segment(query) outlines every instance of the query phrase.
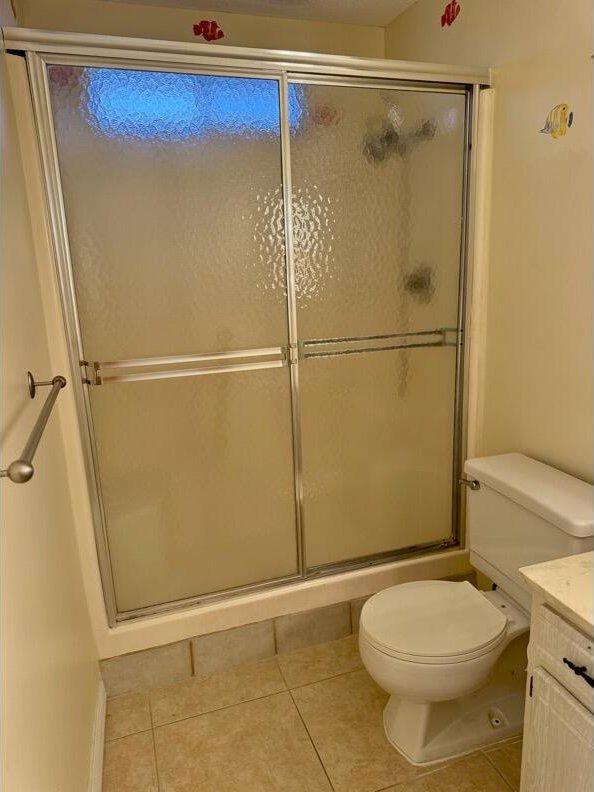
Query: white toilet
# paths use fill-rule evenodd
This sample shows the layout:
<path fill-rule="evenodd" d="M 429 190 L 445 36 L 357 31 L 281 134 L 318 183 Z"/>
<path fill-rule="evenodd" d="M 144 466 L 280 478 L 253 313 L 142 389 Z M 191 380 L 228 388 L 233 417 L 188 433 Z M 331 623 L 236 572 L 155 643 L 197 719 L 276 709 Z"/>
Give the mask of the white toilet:
<path fill-rule="evenodd" d="M 525 645 L 529 625 L 530 595 L 518 571 L 520 567 L 589 550 L 593 548 L 593 486 L 522 455 L 509 454 L 466 461 L 465 472 L 481 486 L 468 494 L 467 519 L 471 563 L 496 583 L 496 590 L 481 593 L 468 582 L 420 581 L 397 585 L 379 592 L 366 602 L 361 613 L 359 644 L 362 660 L 370 675 L 391 696 L 384 711 L 384 728 L 390 743 L 414 764 L 427 764 L 461 754 L 520 733 L 522 727 L 526 662 Z M 524 641 L 513 641 L 524 634 Z"/>

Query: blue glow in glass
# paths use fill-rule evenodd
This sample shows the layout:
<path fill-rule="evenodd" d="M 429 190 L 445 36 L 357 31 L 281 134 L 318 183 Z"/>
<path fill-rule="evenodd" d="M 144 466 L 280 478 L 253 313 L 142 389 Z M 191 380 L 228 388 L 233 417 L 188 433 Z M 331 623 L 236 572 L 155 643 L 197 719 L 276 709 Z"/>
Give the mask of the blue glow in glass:
<path fill-rule="evenodd" d="M 212 133 L 249 136 L 280 133 L 278 83 L 271 80 L 95 68 L 87 69 L 86 94 L 83 100 L 86 118 L 100 132 L 110 137 L 130 137 L 171 141 L 179 141 Z M 292 83 L 289 87 L 289 124 L 293 130 L 299 126 L 303 113 L 303 88 Z"/>

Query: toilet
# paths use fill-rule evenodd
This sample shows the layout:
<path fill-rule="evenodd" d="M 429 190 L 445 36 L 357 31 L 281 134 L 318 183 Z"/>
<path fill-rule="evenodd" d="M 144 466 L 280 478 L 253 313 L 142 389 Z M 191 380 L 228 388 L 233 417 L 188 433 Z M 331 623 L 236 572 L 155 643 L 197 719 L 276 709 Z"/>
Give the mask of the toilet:
<path fill-rule="evenodd" d="M 464 471 L 474 484 L 467 498 L 468 543 L 471 564 L 494 582 L 493 591 L 478 591 L 471 583 L 425 580 L 395 585 L 376 594 L 366 601 L 361 613 L 359 643 L 361 658 L 370 676 L 391 696 L 384 710 L 384 729 L 389 742 L 413 764 L 428 764 L 463 754 L 521 733 L 525 690 L 526 642 L 529 628 L 531 597 L 518 570 L 524 566 L 593 549 L 593 486 L 518 453 L 467 460 Z"/>

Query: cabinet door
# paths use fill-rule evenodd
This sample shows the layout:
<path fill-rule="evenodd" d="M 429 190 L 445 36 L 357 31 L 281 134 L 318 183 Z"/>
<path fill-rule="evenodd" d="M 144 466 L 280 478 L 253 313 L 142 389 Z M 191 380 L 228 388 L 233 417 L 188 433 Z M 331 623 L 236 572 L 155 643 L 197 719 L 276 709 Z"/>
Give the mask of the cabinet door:
<path fill-rule="evenodd" d="M 593 757 L 594 727 L 594 716 L 585 708 L 549 674 L 540 667 L 534 669 L 532 677 L 532 693 L 527 699 L 527 703 L 523 755 L 521 792 L 591 792 L 594 768 Z"/>

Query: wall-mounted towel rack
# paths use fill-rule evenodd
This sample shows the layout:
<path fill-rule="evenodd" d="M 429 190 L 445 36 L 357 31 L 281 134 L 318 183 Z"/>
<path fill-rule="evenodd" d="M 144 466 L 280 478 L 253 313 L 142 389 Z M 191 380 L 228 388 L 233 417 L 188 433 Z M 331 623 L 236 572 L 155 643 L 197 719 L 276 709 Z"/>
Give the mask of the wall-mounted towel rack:
<path fill-rule="evenodd" d="M 30 396 L 34 399 L 37 387 L 45 385 L 51 385 L 51 389 L 44 404 L 27 442 L 19 458 L 15 460 L 4 470 L 0 470 L 0 477 L 6 477 L 15 483 L 24 483 L 30 480 L 35 472 L 32 461 L 50 415 L 54 404 L 61 389 L 65 387 L 67 383 L 66 379 L 59 375 L 48 381 L 40 381 L 36 382 L 31 372 L 27 372 L 27 379 Z"/>

